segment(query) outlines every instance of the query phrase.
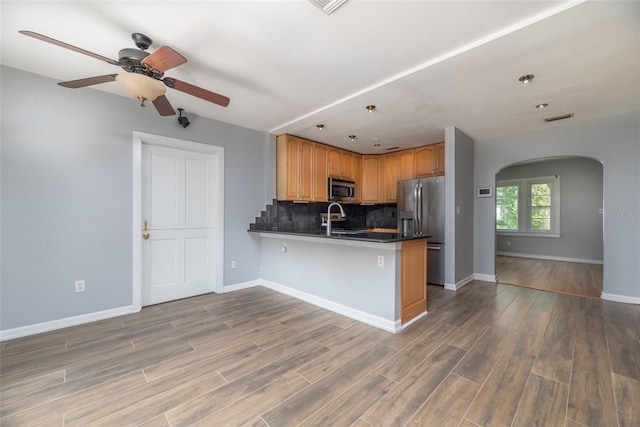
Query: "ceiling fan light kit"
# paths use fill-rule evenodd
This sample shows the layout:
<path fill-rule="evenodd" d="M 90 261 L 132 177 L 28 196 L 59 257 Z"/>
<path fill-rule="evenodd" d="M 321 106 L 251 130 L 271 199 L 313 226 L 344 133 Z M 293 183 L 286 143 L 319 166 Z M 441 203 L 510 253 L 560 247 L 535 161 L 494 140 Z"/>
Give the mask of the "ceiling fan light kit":
<path fill-rule="evenodd" d="M 116 76 L 116 80 L 127 92 L 131 97 L 140 101 L 142 107 L 145 101 L 153 102 L 160 96 L 164 95 L 166 92 L 166 87 L 159 81 L 142 74 L 132 73 L 121 73 Z"/>
<path fill-rule="evenodd" d="M 164 77 L 164 72 L 187 62 L 187 59 L 168 46 L 162 46 L 150 54 L 144 51 L 152 44 L 151 38 L 139 33 L 133 33 L 131 37 L 139 49 L 126 48 L 119 51 L 119 60 L 117 61 L 32 31 L 20 30 L 19 33 L 42 41 L 80 53 L 122 68 L 126 72 L 117 75 L 113 74 L 93 77 L 58 83 L 58 85 L 69 88 L 79 88 L 107 82 L 116 81 L 124 88 L 131 97 L 140 101 L 142 108 L 147 101 L 152 103 L 161 116 L 176 115 L 175 111 L 165 95 L 167 87 L 224 107 L 228 106 L 230 101 L 228 97 L 170 77 Z"/>

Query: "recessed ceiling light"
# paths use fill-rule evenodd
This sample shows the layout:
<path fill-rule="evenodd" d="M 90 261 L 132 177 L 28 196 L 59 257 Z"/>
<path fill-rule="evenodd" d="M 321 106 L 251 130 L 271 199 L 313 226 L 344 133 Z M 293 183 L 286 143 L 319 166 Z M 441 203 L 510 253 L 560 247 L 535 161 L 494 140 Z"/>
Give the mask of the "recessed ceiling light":
<path fill-rule="evenodd" d="M 528 74 L 522 76 L 518 79 L 521 83 L 526 84 L 533 80 L 534 76 L 533 74 Z"/>
<path fill-rule="evenodd" d="M 536 108 L 541 109 L 548 107 L 550 105 L 547 103 L 542 103 L 537 105 L 536 104 Z"/>
<path fill-rule="evenodd" d="M 375 111 L 376 107 L 375 105 L 367 105 L 366 108 L 370 113 L 374 111 Z"/>
<path fill-rule="evenodd" d="M 319 130 L 323 130 L 325 127 L 325 125 L 323 124 L 320 124 L 316 125 L 316 128 Z"/>
<path fill-rule="evenodd" d="M 356 138 L 357 139 L 356 135 L 349 135 L 349 139 L 353 142 Z"/>

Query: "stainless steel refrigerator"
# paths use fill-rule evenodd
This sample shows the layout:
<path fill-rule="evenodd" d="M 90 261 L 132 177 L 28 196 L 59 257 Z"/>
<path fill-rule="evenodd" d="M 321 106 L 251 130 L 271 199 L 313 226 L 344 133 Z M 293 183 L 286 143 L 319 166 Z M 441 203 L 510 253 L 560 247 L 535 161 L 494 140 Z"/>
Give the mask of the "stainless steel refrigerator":
<path fill-rule="evenodd" d="M 397 185 L 397 204 L 398 232 L 407 235 L 420 235 L 424 234 L 431 235 L 427 241 L 427 282 L 433 284 L 444 285 L 445 251 L 444 226 L 445 222 L 444 209 L 445 180 L 443 176 L 433 177 L 399 181 Z"/>

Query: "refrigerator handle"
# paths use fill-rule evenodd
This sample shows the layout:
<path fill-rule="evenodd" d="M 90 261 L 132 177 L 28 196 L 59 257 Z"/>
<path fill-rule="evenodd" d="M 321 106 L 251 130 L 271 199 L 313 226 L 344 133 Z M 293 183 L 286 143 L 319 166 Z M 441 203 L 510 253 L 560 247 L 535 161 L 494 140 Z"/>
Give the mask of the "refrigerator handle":
<path fill-rule="evenodd" d="M 413 215 L 414 217 L 412 222 L 413 224 L 413 235 L 416 235 L 416 233 L 418 229 L 417 225 L 418 223 L 418 214 L 417 210 L 418 202 L 418 185 L 416 182 L 414 189 L 414 203 L 413 210 L 414 214 Z"/>
<path fill-rule="evenodd" d="M 418 234 L 422 236 L 423 224 L 422 226 L 423 218 L 423 198 L 422 185 L 423 184 L 419 183 L 418 196 L 419 200 L 418 209 L 419 227 Z"/>

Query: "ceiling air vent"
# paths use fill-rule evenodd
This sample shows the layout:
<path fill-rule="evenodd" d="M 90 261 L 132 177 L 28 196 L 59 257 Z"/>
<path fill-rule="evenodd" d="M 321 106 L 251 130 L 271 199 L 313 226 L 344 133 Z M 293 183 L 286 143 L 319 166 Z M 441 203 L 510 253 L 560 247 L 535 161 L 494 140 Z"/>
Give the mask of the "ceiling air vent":
<path fill-rule="evenodd" d="M 550 122 L 567 119 L 573 117 L 573 114 L 566 114 L 564 115 L 556 116 L 543 119 L 545 123 L 546 122 Z"/>
<path fill-rule="evenodd" d="M 348 0 L 308 0 L 322 10 L 328 15 L 335 11 L 338 8 Z"/>
<path fill-rule="evenodd" d="M 401 147 L 396 146 L 394 147 L 390 147 L 386 149 L 387 151 L 396 150 L 400 148 Z"/>

